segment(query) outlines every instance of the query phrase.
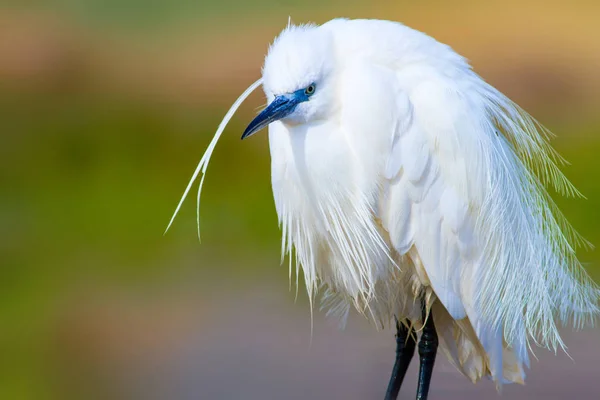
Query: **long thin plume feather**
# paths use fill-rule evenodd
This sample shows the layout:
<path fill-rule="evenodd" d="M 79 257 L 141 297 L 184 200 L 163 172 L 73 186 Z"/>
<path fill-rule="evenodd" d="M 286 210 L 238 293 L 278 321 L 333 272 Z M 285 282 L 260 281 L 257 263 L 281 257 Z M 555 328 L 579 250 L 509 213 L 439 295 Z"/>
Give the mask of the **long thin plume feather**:
<path fill-rule="evenodd" d="M 246 89 L 233 104 L 221 122 L 214 136 L 202 157 L 189 182 L 173 214 L 165 231 L 165 235 L 167 233 L 179 211 L 193 184 L 196 180 L 199 174 L 202 173 L 197 196 L 197 221 L 198 237 L 200 241 L 200 221 L 199 217 L 200 213 L 200 199 L 207 168 L 212 154 L 221 135 L 229 122 L 239 107 L 252 92 L 262 84 L 262 78 L 260 78 Z"/>

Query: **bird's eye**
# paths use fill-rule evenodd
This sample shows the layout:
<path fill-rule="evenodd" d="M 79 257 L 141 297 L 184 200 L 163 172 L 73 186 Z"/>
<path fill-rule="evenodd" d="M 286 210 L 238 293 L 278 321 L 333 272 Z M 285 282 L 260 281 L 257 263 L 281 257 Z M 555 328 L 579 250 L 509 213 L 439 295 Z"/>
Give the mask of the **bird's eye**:
<path fill-rule="evenodd" d="M 314 93 L 316 89 L 315 84 L 310 84 L 305 90 L 305 94 L 309 96 L 313 94 Z"/>

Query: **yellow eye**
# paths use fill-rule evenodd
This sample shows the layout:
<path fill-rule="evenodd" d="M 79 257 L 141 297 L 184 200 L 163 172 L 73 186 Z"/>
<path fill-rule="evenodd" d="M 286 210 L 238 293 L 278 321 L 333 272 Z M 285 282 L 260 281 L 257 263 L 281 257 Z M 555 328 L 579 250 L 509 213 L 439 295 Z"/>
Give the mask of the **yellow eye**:
<path fill-rule="evenodd" d="M 314 93 L 316 89 L 315 84 L 310 84 L 305 90 L 305 94 L 309 96 L 313 94 Z"/>

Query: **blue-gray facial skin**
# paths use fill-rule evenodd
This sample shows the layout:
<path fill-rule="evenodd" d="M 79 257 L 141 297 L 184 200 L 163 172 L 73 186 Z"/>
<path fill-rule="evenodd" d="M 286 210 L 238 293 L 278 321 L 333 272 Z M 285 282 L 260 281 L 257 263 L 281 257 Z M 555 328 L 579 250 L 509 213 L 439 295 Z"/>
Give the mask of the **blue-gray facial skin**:
<path fill-rule="evenodd" d="M 274 100 L 252 121 L 245 130 L 241 138 L 242 140 L 250 136 L 266 127 L 272 122 L 283 119 L 294 111 L 298 104 L 309 100 L 316 90 L 316 85 L 313 83 L 303 89 L 300 89 L 292 93 L 276 96 Z"/>

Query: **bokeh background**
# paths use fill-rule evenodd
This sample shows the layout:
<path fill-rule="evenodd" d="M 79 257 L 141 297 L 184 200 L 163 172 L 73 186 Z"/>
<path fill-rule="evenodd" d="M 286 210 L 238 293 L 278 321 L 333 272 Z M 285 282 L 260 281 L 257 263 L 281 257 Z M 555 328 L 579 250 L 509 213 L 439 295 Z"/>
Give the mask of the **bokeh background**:
<path fill-rule="evenodd" d="M 393 331 L 378 332 L 354 315 L 343 333 L 316 309 L 312 335 L 309 309 L 301 285 L 296 303 L 294 289 L 289 290 L 287 266 L 279 264 L 279 234 L 270 189 L 268 145 L 265 134 L 240 143 L 239 134 L 265 100 L 256 92 L 233 119 L 213 157 L 203 199 L 201 246 L 196 238 L 194 200 L 187 202 L 169 234 L 162 233 L 194 168 L 229 105 L 258 75 L 269 43 L 291 18 L 296 22 L 324 22 L 337 16 L 395 19 L 429 34 L 467 56 L 481 75 L 527 109 L 558 135 L 554 144 L 572 164 L 563 169 L 588 200 L 556 199 L 577 229 L 593 243 L 600 244 L 600 1 L 561 1 L 428 1 L 154 0 L 3 0 L 0 6 L 0 399 L 355 399 L 382 398 L 393 360 Z M 507 398 L 599 398 L 600 333 L 596 330 L 566 335 L 573 359 L 539 350 L 528 386 L 505 388 Z M 433 398 L 483 398 L 496 395 L 490 383 L 473 386 L 440 357 L 432 389 Z M 598 250 L 580 254 L 593 277 L 600 278 Z M 414 367 L 401 395 L 412 398 L 416 377 Z"/>

